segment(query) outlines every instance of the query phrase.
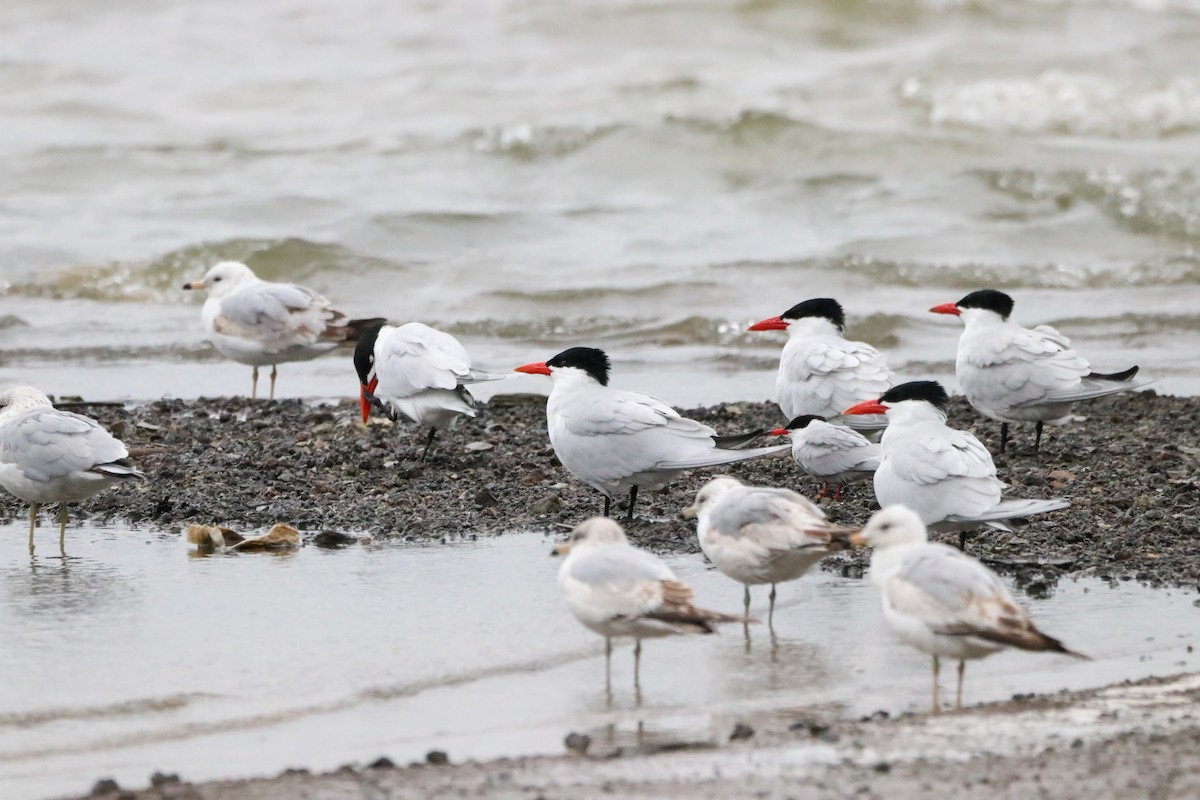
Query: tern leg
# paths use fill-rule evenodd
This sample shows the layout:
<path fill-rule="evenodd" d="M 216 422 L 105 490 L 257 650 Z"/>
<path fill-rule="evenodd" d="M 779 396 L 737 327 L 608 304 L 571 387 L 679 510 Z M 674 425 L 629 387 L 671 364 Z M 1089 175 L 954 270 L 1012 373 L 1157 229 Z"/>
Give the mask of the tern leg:
<path fill-rule="evenodd" d="M 769 606 L 768 625 L 769 629 L 773 631 L 773 614 L 776 597 L 776 586 L 773 582 L 771 585 L 771 590 L 769 596 Z"/>
<path fill-rule="evenodd" d="M 939 714 L 941 710 L 938 691 L 938 680 L 940 669 L 940 662 L 938 656 L 932 656 L 932 663 L 933 685 L 932 706 L 931 713 L 935 715 Z"/>
<path fill-rule="evenodd" d="M 833 499 L 837 500 L 841 498 L 844 488 L 844 484 L 837 484 L 837 488 Z"/>
<path fill-rule="evenodd" d="M 65 556 L 65 532 L 68 519 L 67 506 L 66 502 L 59 505 L 58 514 L 58 519 L 60 526 L 60 553 Z"/>
<path fill-rule="evenodd" d="M 277 375 L 277 369 L 276 365 L 272 365 L 272 369 L 270 375 L 270 395 L 269 399 L 274 400 L 275 387 Z"/>
<path fill-rule="evenodd" d="M 816 493 L 815 497 L 819 498 L 828 497 L 828 484 L 822 482 L 820 490 Z"/>
<path fill-rule="evenodd" d="M 611 499 L 608 495 L 604 495 L 604 500 L 603 517 L 610 517 L 611 503 Z"/>
<path fill-rule="evenodd" d="M 1044 426 L 1044 421 L 1039 420 L 1036 424 L 1035 453 L 1040 452 L 1040 442 L 1042 437 Z"/>
<path fill-rule="evenodd" d="M 960 659 L 958 665 L 957 673 L 958 674 L 955 710 L 962 708 L 962 696 L 965 668 L 965 660 Z"/>
<path fill-rule="evenodd" d="M 31 555 L 33 555 L 35 550 L 34 539 L 34 535 L 36 524 L 37 514 L 39 509 L 39 505 L 33 502 L 30 506 L 30 522 L 28 548 Z"/>
<path fill-rule="evenodd" d="M 959 547 L 960 551 L 965 551 L 965 545 L 967 538 L 967 531 L 963 530 L 959 532 Z"/>
<path fill-rule="evenodd" d="M 1008 439 L 1009 433 L 1009 426 L 1007 422 L 1002 422 L 1001 429 L 1001 439 L 999 451 L 1002 455 L 1004 453 Z"/>
<path fill-rule="evenodd" d="M 427 440 L 426 445 L 421 458 L 421 462 L 425 462 L 432 446 L 436 435 L 436 428 L 431 428 Z"/>
<path fill-rule="evenodd" d="M 632 522 L 634 515 L 634 508 L 636 501 L 638 490 L 638 488 L 635 484 L 630 491 L 629 503 L 627 513 L 625 517 L 626 522 Z"/>

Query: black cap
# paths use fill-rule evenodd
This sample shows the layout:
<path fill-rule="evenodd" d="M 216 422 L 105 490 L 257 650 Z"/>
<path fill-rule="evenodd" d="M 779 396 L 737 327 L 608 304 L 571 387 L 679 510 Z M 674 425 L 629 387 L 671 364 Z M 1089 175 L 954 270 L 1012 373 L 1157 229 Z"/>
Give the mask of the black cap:
<path fill-rule="evenodd" d="M 793 419 L 784 426 L 785 429 L 790 430 L 805 429 L 812 421 L 825 421 L 825 417 L 814 415 L 801 415 Z"/>
<path fill-rule="evenodd" d="M 994 289 L 986 289 L 969 293 L 955 304 L 960 308 L 973 308 L 990 310 L 998 314 L 1004 319 L 1008 319 L 1014 307 L 1014 302 L 1009 295 Z"/>
<path fill-rule="evenodd" d="M 841 305 L 836 300 L 829 298 L 814 298 L 797 304 L 781 315 L 784 320 L 795 320 L 807 317 L 823 318 L 835 324 L 840 330 L 844 329 L 845 321 L 844 312 Z"/>
<path fill-rule="evenodd" d="M 585 347 L 573 347 L 559 353 L 545 363 L 551 368 L 568 367 L 582 369 L 602 385 L 607 385 L 609 378 L 610 362 L 608 357 L 601 349 Z"/>
<path fill-rule="evenodd" d="M 941 384 L 935 381 L 912 381 L 895 386 L 879 397 L 880 403 L 896 403 L 908 400 L 918 400 L 928 402 L 944 411 L 947 409 L 949 397 Z"/>
<path fill-rule="evenodd" d="M 354 365 L 362 385 L 368 385 L 370 378 L 370 374 L 374 366 L 374 348 L 378 335 L 385 323 L 378 323 L 365 328 L 360 331 L 358 340 L 354 351 L 353 358 Z"/>

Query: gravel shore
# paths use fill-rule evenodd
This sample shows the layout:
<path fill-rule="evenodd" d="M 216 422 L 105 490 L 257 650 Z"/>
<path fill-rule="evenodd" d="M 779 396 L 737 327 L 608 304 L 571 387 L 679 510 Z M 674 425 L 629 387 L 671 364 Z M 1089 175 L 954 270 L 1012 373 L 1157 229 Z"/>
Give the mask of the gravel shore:
<path fill-rule="evenodd" d="M 424 432 L 374 419 L 366 430 L 359 424 L 357 404 L 315 405 L 295 400 L 276 402 L 229 399 L 171 400 L 126 406 L 71 404 L 72 409 L 94 416 L 125 441 L 150 479 L 143 484 L 119 486 L 71 509 L 74 516 L 171 529 L 195 522 L 220 524 L 246 531 L 285 521 L 310 534 L 329 530 L 413 541 L 496 534 L 516 530 L 562 530 L 601 510 L 602 497 L 572 479 L 558 463 L 547 440 L 543 396 L 501 394 L 451 431 L 441 433 L 427 464 L 419 461 Z M 1015 449 L 995 460 L 1012 497 L 1068 497 L 1071 508 L 1037 518 L 1014 534 L 991 531 L 972 537 L 967 549 L 1036 594 L 1065 574 L 1083 574 L 1162 585 L 1197 586 L 1200 576 L 1200 399 L 1159 396 L 1151 391 L 1102 399 L 1080 408 L 1087 419 L 1047 431 L 1041 454 L 1032 452 L 1032 425 L 1017 429 Z M 659 552 L 697 551 L 694 528 L 677 513 L 716 470 L 700 470 L 684 476 L 665 491 L 642 496 L 629 534 L 639 544 Z M 781 420 L 773 403 L 735 403 L 684 412 L 726 433 L 777 426 Z M 790 487 L 811 496 L 818 486 L 785 457 L 738 464 L 727 470 L 747 482 Z M 821 500 L 830 518 L 845 524 L 863 523 L 875 505 L 870 484 L 859 484 L 839 501 Z M 952 402 L 952 425 L 971 429 L 995 452 L 1000 426 L 977 416 L 960 397 Z M 866 555 L 854 552 L 825 560 L 825 568 L 853 575 L 863 571 Z M 9 521 L 27 512 L 13 497 L 3 495 L 0 512 Z"/>

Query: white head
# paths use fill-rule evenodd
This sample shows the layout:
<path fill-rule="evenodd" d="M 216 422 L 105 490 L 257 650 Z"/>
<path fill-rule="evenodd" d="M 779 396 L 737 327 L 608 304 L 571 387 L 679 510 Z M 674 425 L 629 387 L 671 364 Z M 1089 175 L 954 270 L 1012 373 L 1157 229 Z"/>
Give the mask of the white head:
<path fill-rule="evenodd" d="M 251 269 L 243 263 L 230 261 L 225 261 L 212 266 L 201 280 L 184 283 L 183 290 L 198 290 L 207 289 L 212 297 L 220 297 L 229 294 L 238 286 L 249 281 L 258 280 Z"/>
<path fill-rule="evenodd" d="M 903 505 L 896 504 L 887 507 L 875 513 L 863 529 L 851 536 L 852 544 L 869 546 L 878 550 L 896 546 L 918 544 L 927 541 L 927 531 L 919 516 L 912 510 Z"/>
<path fill-rule="evenodd" d="M 797 304 L 779 316 L 762 320 L 747 328 L 751 331 L 784 330 L 788 331 L 789 337 L 802 337 L 818 335 L 842 334 L 845 324 L 845 315 L 840 303 L 831 298 L 814 298 Z"/>
<path fill-rule="evenodd" d="M 934 420 L 946 422 L 949 398 L 944 388 L 937 381 L 912 381 L 892 387 L 877 399 L 861 402 L 847 409 L 842 413 L 847 415 L 866 414 L 888 414 L 889 427 L 901 424 Z"/>
<path fill-rule="evenodd" d="M 628 540 L 622 527 L 616 522 L 606 517 L 593 517 L 577 525 L 572 531 L 568 539 L 555 547 L 551 554 L 556 555 L 583 552 L 600 546 L 618 544 L 627 544 Z"/>
<path fill-rule="evenodd" d="M 53 406 L 51 402 L 43 392 L 31 386 L 19 386 L 10 389 L 0 394 L 0 419 L 4 419 L 15 415 L 29 408 Z"/>
<path fill-rule="evenodd" d="M 738 480 L 730 476 L 719 476 L 712 479 L 699 490 L 692 505 L 683 509 L 682 514 L 685 519 L 691 519 L 698 518 L 704 511 L 713 507 L 719 499 L 734 489 L 740 488 L 744 485 Z"/>

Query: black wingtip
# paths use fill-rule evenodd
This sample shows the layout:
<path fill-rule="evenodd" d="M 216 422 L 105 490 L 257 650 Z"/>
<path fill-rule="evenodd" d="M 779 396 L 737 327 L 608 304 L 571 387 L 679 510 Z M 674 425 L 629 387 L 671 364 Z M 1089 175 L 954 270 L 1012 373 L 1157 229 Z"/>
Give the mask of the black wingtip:
<path fill-rule="evenodd" d="M 1116 373 L 1104 374 L 1092 372 L 1085 376 L 1089 379 L 1117 382 L 1125 382 L 1130 380 L 1139 372 L 1139 366 L 1135 365 L 1127 370 Z"/>

